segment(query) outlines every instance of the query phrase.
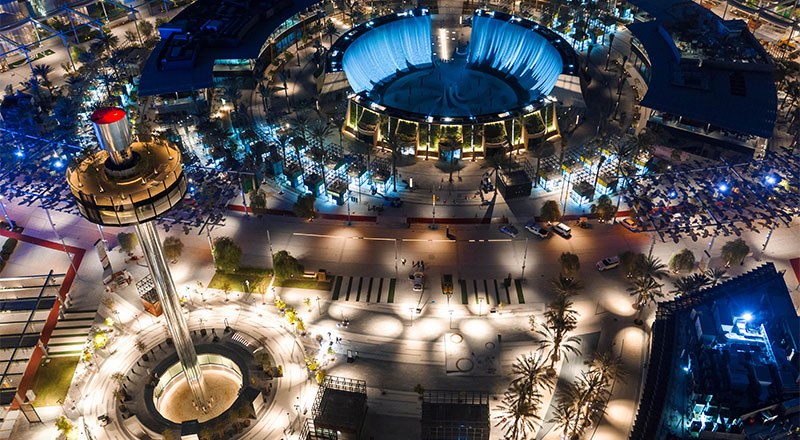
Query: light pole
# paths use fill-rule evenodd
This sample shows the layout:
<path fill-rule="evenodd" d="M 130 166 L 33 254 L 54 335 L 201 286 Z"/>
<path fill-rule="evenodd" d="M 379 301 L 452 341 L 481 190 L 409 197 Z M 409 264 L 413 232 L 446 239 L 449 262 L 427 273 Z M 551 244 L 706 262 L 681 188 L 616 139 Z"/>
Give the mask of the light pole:
<path fill-rule="evenodd" d="M 396 274 L 395 278 L 398 278 L 398 240 L 396 237 L 394 241 L 395 247 L 395 270 Z"/>
<path fill-rule="evenodd" d="M 320 297 L 318 296 L 316 297 L 316 301 L 318 308 L 318 313 L 321 317 L 321 310 L 319 302 L 320 301 Z"/>
<path fill-rule="evenodd" d="M 435 218 L 435 211 L 436 201 L 435 192 L 432 197 L 432 224 L 430 225 L 430 229 L 436 229 Z"/>
<path fill-rule="evenodd" d="M 8 215 L 4 205 L 2 201 L 3 197 L 4 196 L 0 195 L 0 208 L 6 220 L 9 225 L 10 230 L 14 229 L 15 225 L 12 221 Z"/>
<path fill-rule="evenodd" d="M 452 324 L 452 319 L 454 310 L 450 309 L 449 312 L 449 327 L 451 330 L 453 329 Z"/>
<path fill-rule="evenodd" d="M 523 259 L 521 274 L 521 280 L 525 279 L 524 278 L 524 274 L 526 265 L 527 252 L 528 248 L 528 242 L 529 240 L 526 236 L 525 243 L 525 248 L 524 252 Z"/>
<path fill-rule="evenodd" d="M 416 310 L 412 307 L 409 308 L 410 315 L 410 319 L 411 323 L 410 326 L 413 327 L 413 322 L 414 310 Z"/>
<path fill-rule="evenodd" d="M 479 317 L 482 317 L 482 310 L 483 298 L 479 298 Z"/>
<path fill-rule="evenodd" d="M 271 238 L 269 230 L 266 230 L 267 237 L 268 241 L 268 245 L 270 254 L 270 261 L 272 262 L 274 257 L 273 250 L 271 242 Z M 274 266 L 273 264 L 273 268 L 274 270 Z"/>

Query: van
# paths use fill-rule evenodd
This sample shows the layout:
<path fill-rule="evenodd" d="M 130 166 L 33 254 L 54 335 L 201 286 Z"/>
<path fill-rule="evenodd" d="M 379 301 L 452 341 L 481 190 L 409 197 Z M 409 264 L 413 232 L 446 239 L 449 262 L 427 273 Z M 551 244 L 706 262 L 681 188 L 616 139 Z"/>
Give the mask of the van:
<path fill-rule="evenodd" d="M 566 225 L 563 223 L 556 223 L 552 228 L 553 232 L 554 232 L 560 235 L 565 238 L 570 238 L 571 236 L 571 228 Z"/>

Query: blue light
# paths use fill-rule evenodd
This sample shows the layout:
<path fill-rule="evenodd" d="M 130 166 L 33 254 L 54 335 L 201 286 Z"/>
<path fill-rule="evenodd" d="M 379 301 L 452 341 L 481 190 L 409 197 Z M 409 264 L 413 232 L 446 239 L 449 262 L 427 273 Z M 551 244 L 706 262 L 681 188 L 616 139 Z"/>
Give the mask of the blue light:
<path fill-rule="evenodd" d="M 20 157 L 24 157 L 24 153 L 20 150 L 17 150 L 15 153 L 16 156 L 22 158 Z"/>
<path fill-rule="evenodd" d="M 673 190 L 669 192 L 669 196 L 671 199 L 675 199 L 677 196 L 677 192 L 674 190 Z"/>
<path fill-rule="evenodd" d="M 58 160 L 53 163 L 55 164 L 53 164 L 56 169 L 59 169 L 63 167 L 63 162 L 60 160 Z"/>
<path fill-rule="evenodd" d="M 729 189 L 727 185 L 728 184 L 723 183 L 721 184 L 720 184 L 718 188 L 720 192 L 725 192 Z"/>
<path fill-rule="evenodd" d="M 742 316 L 741 318 L 746 322 L 748 322 L 752 321 L 753 317 L 753 315 L 749 312 L 745 312 Z"/>
<path fill-rule="evenodd" d="M 776 178 L 773 176 L 767 176 L 765 179 L 766 183 L 769 185 L 774 185 L 776 182 Z"/>
<path fill-rule="evenodd" d="M 195 187 L 193 186 L 189 186 L 188 190 L 190 191 L 188 192 L 194 193 L 195 191 Z"/>
<path fill-rule="evenodd" d="M 372 89 L 373 85 L 399 71 L 407 69 L 411 66 L 418 66 L 432 63 L 431 40 L 431 19 L 429 15 L 417 17 L 410 17 L 396 20 L 372 28 L 355 39 L 345 52 L 342 61 L 343 67 L 350 85 L 355 93 Z"/>
<path fill-rule="evenodd" d="M 690 370 L 688 366 L 684 366 L 683 369 L 684 372 L 689 372 Z"/>
<path fill-rule="evenodd" d="M 515 77 L 522 88 L 530 90 L 532 95 L 548 95 L 562 72 L 563 63 L 560 54 L 544 37 L 537 33 L 531 33 L 528 28 L 513 22 L 506 22 L 486 17 L 475 16 L 473 20 L 473 26 L 469 45 L 468 64 L 480 67 L 484 66 Z"/>

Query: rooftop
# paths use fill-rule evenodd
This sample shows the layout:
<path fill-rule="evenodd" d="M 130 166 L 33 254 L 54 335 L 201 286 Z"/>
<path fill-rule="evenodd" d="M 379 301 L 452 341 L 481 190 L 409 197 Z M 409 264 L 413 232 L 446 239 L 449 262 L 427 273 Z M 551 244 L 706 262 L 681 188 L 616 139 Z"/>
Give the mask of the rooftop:
<path fill-rule="evenodd" d="M 777 94 L 773 77 L 773 66 L 770 57 L 741 20 L 724 20 L 699 4 L 688 0 L 632 0 L 633 4 L 645 10 L 654 17 L 653 21 L 629 24 L 628 29 L 644 46 L 652 67 L 652 76 L 641 105 L 657 110 L 675 114 L 738 132 L 768 138 L 772 136 L 776 118 Z"/>
<path fill-rule="evenodd" d="M 215 60 L 232 59 L 257 59 L 270 34 L 289 18 L 313 5 L 314 0 L 245 0 L 241 1 L 223 0 L 199 0 L 187 7 L 169 22 L 158 27 L 161 39 L 151 54 L 144 67 L 139 87 L 140 96 L 149 96 L 209 88 L 213 86 L 213 72 Z"/>

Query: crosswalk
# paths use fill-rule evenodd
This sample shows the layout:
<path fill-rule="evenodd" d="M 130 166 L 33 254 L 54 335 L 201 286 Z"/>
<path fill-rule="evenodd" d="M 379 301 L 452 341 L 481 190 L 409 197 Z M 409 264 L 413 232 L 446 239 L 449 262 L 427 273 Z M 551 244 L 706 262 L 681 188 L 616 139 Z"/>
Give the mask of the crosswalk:
<path fill-rule="evenodd" d="M 47 350 L 49 357 L 63 357 L 80 355 L 87 341 L 97 310 L 93 311 L 75 311 L 65 312 L 62 318 L 59 319 L 48 343 Z"/>
<path fill-rule="evenodd" d="M 361 302 L 370 303 L 394 303 L 395 296 L 396 278 L 363 277 L 359 276 L 337 276 L 333 283 L 331 299 L 335 301 Z"/>
<path fill-rule="evenodd" d="M 525 301 L 520 280 L 514 280 L 510 285 L 506 285 L 506 279 L 460 279 L 456 288 L 456 295 L 460 294 L 462 304 L 485 304 L 491 307 L 501 305 L 524 304 Z"/>

